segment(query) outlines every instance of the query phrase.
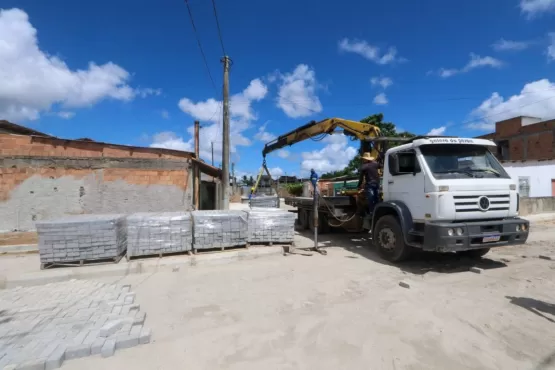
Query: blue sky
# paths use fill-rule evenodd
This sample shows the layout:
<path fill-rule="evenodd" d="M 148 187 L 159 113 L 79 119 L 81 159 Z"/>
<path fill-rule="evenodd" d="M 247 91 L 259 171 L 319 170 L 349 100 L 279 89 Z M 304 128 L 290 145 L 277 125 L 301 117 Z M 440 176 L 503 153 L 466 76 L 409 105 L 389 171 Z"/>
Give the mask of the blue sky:
<path fill-rule="evenodd" d="M 546 119 L 555 117 L 555 89 L 553 72 L 555 64 L 555 0 L 472 0 L 461 2 L 438 0 L 342 1 L 308 0 L 274 2 L 247 0 L 216 0 L 225 49 L 234 61 L 230 75 L 233 157 L 239 175 L 256 173 L 260 165 L 263 142 L 309 121 L 332 116 L 357 120 L 380 111 L 400 128 L 419 134 L 429 133 L 474 136 L 491 131 L 495 121 L 522 114 Z M 115 143 L 192 150 L 191 127 L 194 118 L 201 119 L 201 155 L 210 163 L 211 144 L 214 140 L 217 166 L 221 157 L 221 111 L 222 53 L 210 0 L 188 0 L 216 87 L 212 85 L 202 60 L 184 0 L 135 1 L 2 0 L 0 18 L 0 117 L 66 138 L 86 137 Z M 300 174 L 313 167 L 322 172 L 344 167 L 355 152 L 356 145 L 337 135 L 320 142 L 305 142 L 267 158 L 274 174 Z"/>

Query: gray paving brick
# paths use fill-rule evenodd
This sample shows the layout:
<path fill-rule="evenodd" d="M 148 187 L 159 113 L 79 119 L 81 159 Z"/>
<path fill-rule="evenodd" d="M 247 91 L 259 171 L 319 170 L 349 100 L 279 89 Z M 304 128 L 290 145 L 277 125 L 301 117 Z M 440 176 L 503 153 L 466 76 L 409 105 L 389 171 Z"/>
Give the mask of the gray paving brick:
<path fill-rule="evenodd" d="M 22 363 L 17 366 L 17 370 L 44 370 L 45 368 L 45 361 L 47 361 L 43 358 L 44 359 L 36 359 L 32 360 Z"/>
<path fill-rule="evenodd" d="M 80 358 L 89 356 L 91 353 L 91 345 L 89 344 L 82 344 L 73 346 L 67 348 L 65 354 L 65 360 Z"/>
<path fill-rule="evenodd" d="M 108 337 L 117 332 L 123 325 L 123 321 L 121 320 L 116 320 L 108 322 L 100 329 L 99 336 L 102 337 Z"/>
<path fill-rule="evenodd" d="M 126 348 L 144 342 L 150 332 L 141 327 L 145 320 L 145 315 L 138 304 L 124 304 L 125 300 L 135 296 L 128 287 L 81 280 L 74 280 L 67 282 L 50 284 L 36 287 L 0 290 L 0 310 L 9 312 L 10 321 L 2 324 L 0 336 L 0 369 L 11 364 L 25 364 L 28 368 L 54 369 L 59 368 L 65 359 L 69 359 L 98 354 L 111 355 L 116 347 L 116 338 L 120 339 L 118 348 Z M 122 312 L 116 313 L 112 311 L 115 306 L 122 306 Z M 99 337 L 103 329 L 106 337 Z M 112 324 L 111 333 L 107 331 Z M 134 322 L 141 324 L 133 326 Z"/>
<path fill-rule="evenodd" d="M 66 349 L 64 345 L 59 345 L 54 351 L 47 359 L 45 363 L 45 370 L 51 370 L 56 369 L 62 366 L 63 362 L 65 359 L 65 351 Z"/>
<path fill-rule="evenodd" d="M 116 341 L 113 339 L 109 339 L 107 340 L 106 340 L 101 350 L 101 356 L 104 357 L 109 357 L 113 355 L 114 355 L 116 347 Z"/>
<path fill-rule="evenodd" d="M 139 343 L 139 336 L 137 335 L 134 336 L 129 334 L 125 334 L 121 335 L 116 336 L 116 349 L 121 349 L 130 348 L 138 345 Z"/>
<path fill-rule="evenodd" d="M 91 355 L 96 355 L 100 354 L 104 345 L 106 341 L 106 339 L 104 338 L 98 338 L 92 343 L 91 348 Z"/>
<path fill-rule="evenodd" d="M 142 344 L 146 344 L 150 343 L 151 337 L 151 329 L 143 327 L 141 332 L 139 336 L 139 343 Z"/>

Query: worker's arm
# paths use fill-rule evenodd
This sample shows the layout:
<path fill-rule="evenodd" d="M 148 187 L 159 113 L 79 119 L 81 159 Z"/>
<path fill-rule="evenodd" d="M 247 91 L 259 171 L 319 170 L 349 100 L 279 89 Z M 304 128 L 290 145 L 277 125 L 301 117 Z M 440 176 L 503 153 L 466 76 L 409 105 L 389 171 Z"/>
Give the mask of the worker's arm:
<path fill-rule="evenodd" d="M 363 181 L 364 174 L 362 170 L 362 166 L 359 170 L 359 179 L 357 187 L 358 188 L 360 189 L 362 185 Z"/>

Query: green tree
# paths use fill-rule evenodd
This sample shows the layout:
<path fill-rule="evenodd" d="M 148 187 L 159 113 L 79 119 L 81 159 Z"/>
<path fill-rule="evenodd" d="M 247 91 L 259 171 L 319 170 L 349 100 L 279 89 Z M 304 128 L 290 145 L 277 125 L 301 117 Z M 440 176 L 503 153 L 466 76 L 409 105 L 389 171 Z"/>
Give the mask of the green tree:
<path fill-rule="evenodd" d="M 360 122 L 371 124 L 380 128 L 382 136 L 389 137 L 397 137 L 408 138 L 417 136 L 409 132 L 397 132 L 395 124 L 383 121 L 383 114 L 379 113 L 365 117 Z M 321 176 L 322 179 L 343 176 L 356 176 L 361 165 L 361 161 L 360 157 L 362 153 L 364 145 L 361 142 L 359 148 L 359 153 L 350 161 L 345 169 L 326 173 Z M 390 142 L 388 147 L 394 147 L 403 143 L 402 142 Z"/>

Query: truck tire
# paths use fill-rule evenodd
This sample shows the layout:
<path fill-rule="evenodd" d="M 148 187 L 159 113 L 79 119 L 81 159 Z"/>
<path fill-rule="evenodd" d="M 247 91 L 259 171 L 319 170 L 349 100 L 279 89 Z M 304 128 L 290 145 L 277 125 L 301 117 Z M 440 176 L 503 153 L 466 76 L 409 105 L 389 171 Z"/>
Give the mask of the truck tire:
<path fill-rule="evenodd" d="M 480 249 L 475 249 L 463 251 L 456 253 L 462 256 L 474 259 L 480 259 L 490 251 L 490 248 L 484 248 Z"/>
<path fill-rule="evenodd" d="M 324 234 L 329 233 L 330 229 L 327 217 L 326 215 L 320 212 L 318 216 L 318 234 Z M 307 212 L 308 216 L 308 224 L 310 231 L 314 231 L 314 218 L 312 210 L 311 212 Z"/>
<path fill-rule="evenodd" d="M 297 222 L 299 230 L 306 230 L 309 228 L 308 217 L 308 213 L 310 213 L 303 209 L 299 209 L 298 212 L 298 219 L 297 217 L 298 224 Z"/>
<path fill-rule="evenodd" d="M 390 215 L 387 215 L 380 218 L 377 222 L 372 233 L 372 237 L 373 243 L 381 257 L 390 262 L 400 262 L 407 259 L 410 255 L 412 251 L 411 247 L 405 244 L 403 232 L 396 218 Z"/>

